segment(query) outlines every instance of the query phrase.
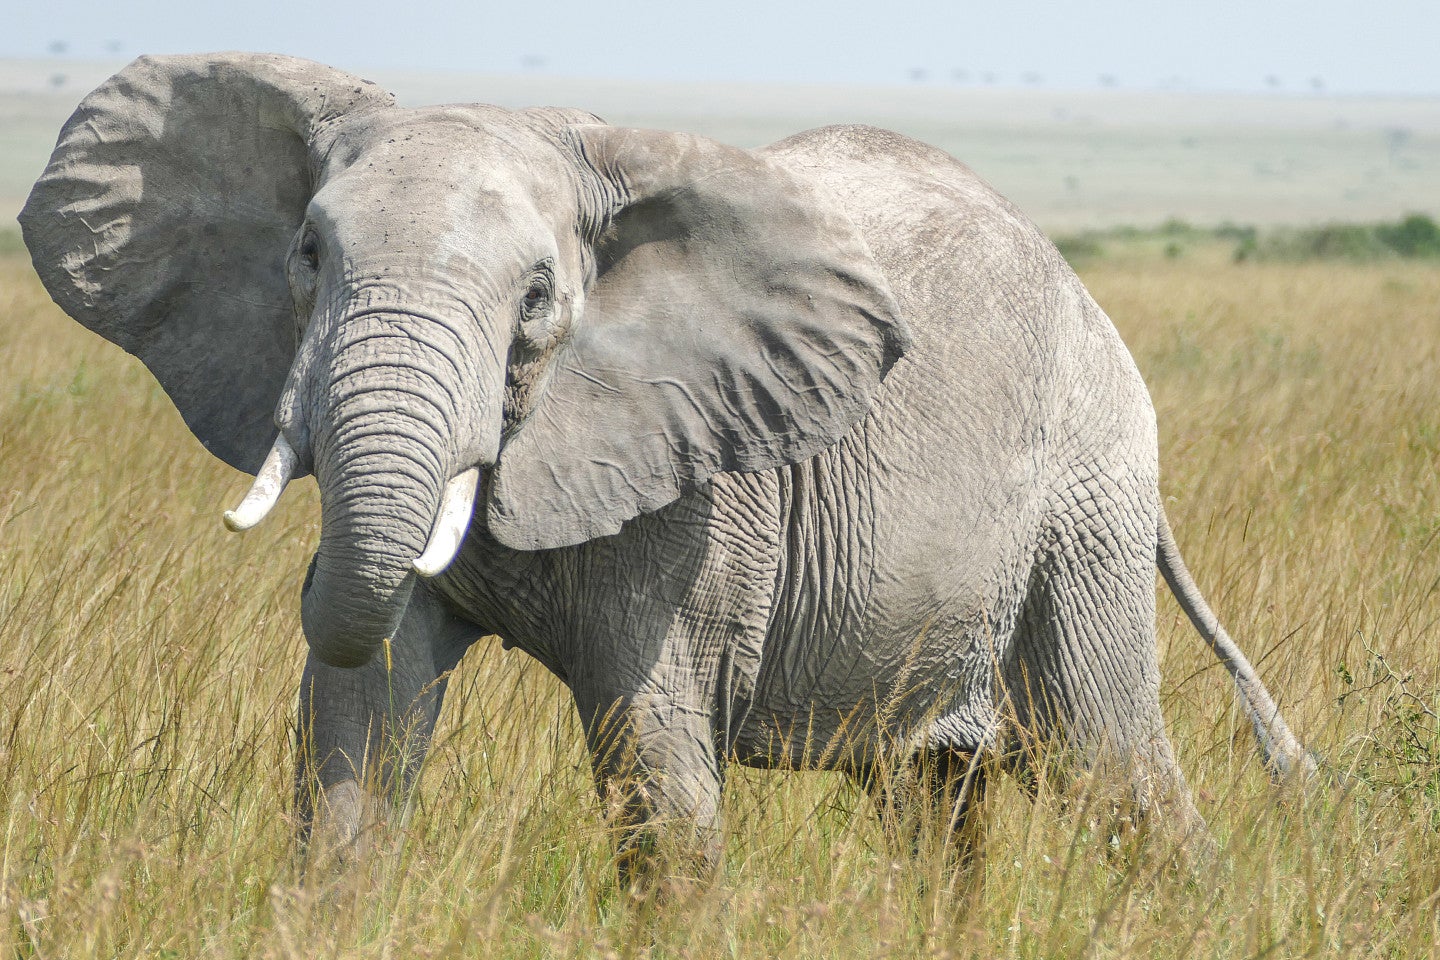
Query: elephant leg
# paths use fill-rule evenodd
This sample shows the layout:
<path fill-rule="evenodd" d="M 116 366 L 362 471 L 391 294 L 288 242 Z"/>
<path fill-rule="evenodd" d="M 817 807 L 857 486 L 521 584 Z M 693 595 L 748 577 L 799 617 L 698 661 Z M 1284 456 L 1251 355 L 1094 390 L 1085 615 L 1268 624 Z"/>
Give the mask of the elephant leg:
<path fill-rule="evenodd" d="M 600 799 L 617 834 L 617 864 L 622 883 L 631 888 L 653 888 L 710 876 L 720 863 L 723 849 L 720 815 L 723 769 L 708 712 L 674 702 L 660 693 L 622 695 L 605 704 L 576 702 L 585 725 Z"/>
<path fill-rule="evenodd" d="M 1102 821 L 1112 837 L 1124 837 L 1154 826 L 1178 841 L 1187 860 L 1213 846 L 1204 821 L 1196 809 L 1165 730 L 1159 702 L 1159 673 L 1155 635 L 1155 545 L 1147 523 L 1121 523 L 1090 499 L 1078 513 L 1080 520 L 1063 532 L 1033 582 L 1017 646 L 1017 661 L 1008 682 L 1022 741 L 1063 741 L 1062 763 L 1048 766 L 1064 780 L 1067 771 L 1081 774 L 1091 799 L 1103 801 Z"/>
<path fill-rule="evenodd" d="M 404 817 L 412 787 L 426 753 L 443 698 L 447 677 L 477 631 L 453 619 L 424 587 L 417 587 L 402 622 L 387 646 L 373 661 L 359 668 L 336 668 L 320 662 L 313 654 L 308 657 L 300 686 L 297 725 L 296 807 L 301 848 L 309 856 L 335 854 L 344 859 L 363 857 L 371 829 L 390 820 L 396 809 Z"/>
<path fill-rule="evenodd" d="M 988 766 L 983 755 L 947 749 L 934 753 L 929 774 L 934 808 L 944 819 L 940 824 L 940 837 L 948 866 L 960 871 L 978 873 L 978 867 L 983 861 L 986 826 L 983 803 L 987 784 Z"/>
<path fill-rule="evenodd" d="M 989 775 L 988 762 L 978 751 L 947 747 L 919 750 L 896 770 L 877 770 L 875 766 L 866 767 L 859 780 L 870 794 L 887 835 L 900 841 L 915 860 L 933 864 L 949 874 L 972 874 L 982 859 L 985 828 L 983 803 Z"/>

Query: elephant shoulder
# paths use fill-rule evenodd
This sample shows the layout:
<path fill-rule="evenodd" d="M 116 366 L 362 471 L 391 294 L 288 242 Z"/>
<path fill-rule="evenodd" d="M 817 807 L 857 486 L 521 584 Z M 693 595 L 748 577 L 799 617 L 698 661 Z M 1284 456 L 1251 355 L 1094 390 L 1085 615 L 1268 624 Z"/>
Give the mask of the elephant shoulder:
<path fill-rule="evenodd" d="M 843 124 L 816 128 L 796 134 L 762 148 L 759 152 L 787 166 L 808 169 L 818 174 L 827 171 L 843 175 L 864 170 L 883 171 L 906 180 L 917 179 L 982 189 L 999 198 L 971 168 L 947 152 L 924 142 L 891 130 L 862 124 Z"/>
<path fill-rule="evenodd" d="M 1030 220 L 967 165 L 941 149 L 896 132 L 867 125 L 851 124 L 816 128 L 781 140 L 757 151 L 773 161 L 824 186 L 845 206 L 853 218 L 874 228 L 880 220 L 890 227 L 879 232 L 953 246 L 953 241 L 967 237 L 980 240 L 992 248 L 996 244 L 1029 248 L 1029 255 L 1043 257 L 1048 243 Z"/>
<path fill-rule="evenodd" d="M 818 127 L 761 149 L 769 159 L 817 183 L 857 228 L 890 284 L 915 339 L 910 363 L 939 370 L 992 368 L 998 379 L 1021 368 L 1038 370 L 1072 354 L 1074 363 L 1094 362 L 1108 369 L 1133 367 L 1112 325 L 1051 242 L 1031 220 L 969 168 L 944 151 L 893 131 L 862 125 Z M 1036 375 L 1051 377 L 1054 369 Z"/>
<path fill-rule="evenodd" d="M 887 161 L 919 166 L 934 164 L 969 169 L 948 153 L 924 142 L 891 130 L 864 124 L 837 124 L 815 128 L 798 133 L 761 148 L 760 152 L 782 158 L 797 158 L 808 155 L 869 163 Z"/>
<path fill-rule="evenodd" d="M 973 291 L 978 278 L 991 274 L 996 288 L 1018 285 L 1036 291 L 1061 281 L 1069 272 L 1062 258 L 1033 222 L 966 165 L 944 151 L 899 133 L 866 125 L 836 125 L 809 130 L 760 149 L 760 154 L 821 186 L 858 227 L 889 276 L 925 274 L 944 285 L 946 279 Z"/>

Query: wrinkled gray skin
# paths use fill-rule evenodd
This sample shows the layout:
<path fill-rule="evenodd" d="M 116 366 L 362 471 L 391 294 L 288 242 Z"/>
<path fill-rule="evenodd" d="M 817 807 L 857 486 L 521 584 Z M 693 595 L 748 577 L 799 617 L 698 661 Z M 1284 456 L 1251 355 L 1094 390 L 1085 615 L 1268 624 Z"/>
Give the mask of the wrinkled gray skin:
<path fill-rule="evenodd" d="M 724 763 L 843 768 L 865 778 L 885 756 L 930 757 L 949 770 L 960 823 L 981 791 L 976 758 L 1014 756 L 1029 735 L 1063 743 L 1078 766 L 1115 765 L 1141 813 L 1162 802 L 1186 831 L 1202 830 L 1162 726 L 1154 636 L 1156 564 L 1233 674 L 1270 766 L 1283 774 L 1311 763 L 1185 573 L 1160 506 L 1154 414 L 1141 378 L 1113 327 L 1051 245 L 1019 213 L 949 155 L 892 133 L 864 127 L 820 128 L 750 153 L 685 135 L 613 128 L 577 111 L 460 106 L 399 109 L 375 86 L 317 64 L 269 55 L 141 58 L 93 93 L 71 119 L 21 218 L 38 272 L 63 309 L 147 362 L 199 439 L 217 456 L 252 474 L 280 432 L 319 481 L 324 525 L 301 605 L 310 652 L 300 693 L 299 809 L 346 838 L 362 827 L 375 794 L 405 789 L 423 755 L 449 672 L 472 641 L 493 632 L 547 665 L 572 689 L 603 791 L 618 791 L 630 840 L 674 839 L 713 862 Z M 449 479 L 478 465 L 481 494 L 458 558 L 432 580 L 413 572 Z"/>

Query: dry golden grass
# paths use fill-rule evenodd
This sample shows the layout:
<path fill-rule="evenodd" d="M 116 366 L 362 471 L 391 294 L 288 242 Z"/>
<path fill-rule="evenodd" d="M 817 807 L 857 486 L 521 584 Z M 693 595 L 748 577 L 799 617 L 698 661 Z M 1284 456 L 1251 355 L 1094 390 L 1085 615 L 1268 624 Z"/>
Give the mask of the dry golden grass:
<path fill-rule="evenodd" d="M 1086 269 L 1086 281 L 1130 342 L 1156 398 L 1171 519 L 1199 583 L 1283 702 L 1300 734 L 1346 778 L 1298 797 L 1268 785 L 1222 673 L 1168 598 L 1161 600 L 1166 708 L 1183 764 L 1224 852 L 1218 866 L 1197 883 L 1150 870 L 1146 858 L 1110 858 L 1082 815 L 1045 792 L 1033 806 L 1003 781 L 989 802 L 992 829 L 980 895 L 952 894 L 891 857 L 866 800 L 839 777 L 736 772 L 726 792 L 730 834 L 723 876 L 682 909 L 631 902 L 613 883 L 608 840 L 570 708 L 558 684 L 521 656 L 482 642 L 455 679 L 413 821 L 369 874 L 329 886 L 299 884 L 290 853 L 291 712 L 303 647 L 298 626 L 298 584 L 318 530 L 313 485 L 289 494 L 273 519 L 243 539 L 223 533 L 218 513 L 244 490 L 244 479 L 206 457 L 140 366 L 60 316 L 20 258 L 0 259 L 0 821 L 0 955 L 46 957 L 781 956 L 1411 957 L 1437 954 L 1440 876 L 1440 687 L 1435 646 L 1440 519 L 1440 268 L 1404 265 L 1233 266 L 1201 257 L 1107 262 Z"/>

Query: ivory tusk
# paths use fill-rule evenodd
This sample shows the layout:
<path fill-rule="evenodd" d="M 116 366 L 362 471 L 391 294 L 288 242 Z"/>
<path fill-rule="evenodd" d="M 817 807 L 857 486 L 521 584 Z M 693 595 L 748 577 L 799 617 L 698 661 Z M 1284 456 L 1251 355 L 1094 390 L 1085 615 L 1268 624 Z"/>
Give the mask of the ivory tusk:
<path fill-rule="evenodd" d="M 434 577 L 448 567 L 455 557 L 467 531 L 472 516 L 480 469 L 473 467 L 452 478 L 445 488 L 435 523 L 423 553 L 412 562 L 413 569 L 422 577 Z"/>
<path fill-rule="evenodd" d="M 299 457 L 282 434 L 277 438 L 245 498 L 237 508 L 223 513 L 224 525 L 233 532 L 240 532 L 251 528 L 266 516 L 275 505 L 294 472 Z"/>

